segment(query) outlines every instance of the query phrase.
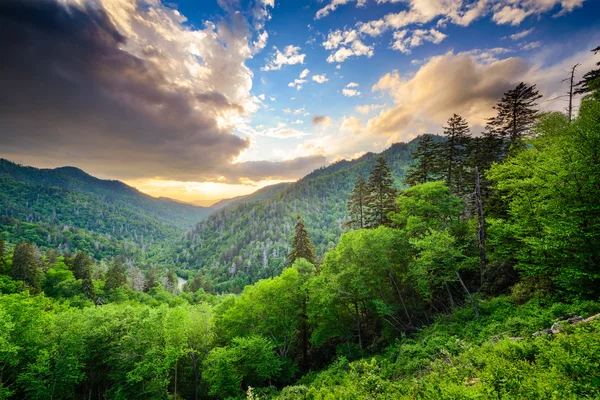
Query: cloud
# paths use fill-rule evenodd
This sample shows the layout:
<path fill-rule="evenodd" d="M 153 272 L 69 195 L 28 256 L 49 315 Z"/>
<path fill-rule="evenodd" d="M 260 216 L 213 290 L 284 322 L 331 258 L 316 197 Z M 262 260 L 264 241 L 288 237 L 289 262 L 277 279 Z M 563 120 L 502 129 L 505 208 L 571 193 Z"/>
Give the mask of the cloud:
<path fill-rule="evenodd" d="M 527 30 L 521 31 L 516 33 L 502 38 L 503 39 L 509 38 L 514 41 L 520 40 L 529 35 L 534 31 L 534 28 L 532 28 Z"/>
<path fill-rule="evenodd" d="M 411 50 L 410 49 L 421 45 L 425 42 L 431 42 L 435 44 L 441 43 L 447 36 L 447 35 L 435 29 L 432 28 L 428 30 L 418 29 L 411 32 L 407 30 L 397 31 L 393 34 L 394 41 L 392 45 L 392 48 L 406 54 L 410 54 Z"/>
<path fill-rule="evenodd" d="M 0 4 L 0 50 L 2 54 L 2 78 L 0 82 L 0 148 L 3 155 L 18 160 L 40 159 L 51 165 L 77 164 L 93 173 L 125 179 L 164 175 L 180 180 L 213 178 L 249 145 L 249 141 L 234 134 L 234 122 L 258 109 L 257 99 L 250 95 L 253 75 L 244 62 L 254 54 L 251 43 L 253 35 L 250 25 L 261 22 L 241 12 L 227 13 L 216 23 L 208 23 L 200 30 L 187 27 L 185 18 L 178 12 L 157 2 L 140 7 L 126 0 L 97 1 L 93 4 L 64 1 L 8 0 Z"/>
<path fill-rule="evenodd" d="M 329 63 L 343 63 L 347 58 L 355 56 L 366 56 L 370 58 L 374 55 L 374 47 L 365 45 L 359 38 L 360 33 L 354 29 L 348 30 L 338 30 L 328 32 L 327 40 L 325 40 L 321 45 L 327 50 L 337 50 L 329 54 L 327 61 Z"/>
<path fill-rule="evenodd" d="M 356 106 L 356 110 L 361 114 L 366 115 L 375 110 L 385 107 L 385 105 L 381 104 L 368 104 L 366 105 Z"/>
<path fill-rule="evenodd" d="M 351 97 L 360 96 L 361 94 L 361 92 L 354 89 L 350 89 L 344 88 L 342 91 L 343 95 L 347 97 Z"/>
<path fill-rule="evenodd" d="M 320 84 L 327 82 L 329 80 L 326 78 L 326 74 L 322 74 L 320 75 L 314 75 L 312 76 L 312 80 Z"/>
<path fill-rule="evenodd" d="M 348 88 L 352 88 L 360 86 L 359 85 L 359 84 L 355 82 L 351 82 L 345 86 Z"/>
<path fill-rule="evenodd" d="M 288 86 L 289 87 L 296 88 L 298 91 L 302 89 L 303 86 L 302 85 L 307 82 L 305 79 L 295 79 L 294 81 L 289 83 Z"/>
<path fill-rule="evenodd" d="M 285 65 L 289 65 L 304 64 L 304 60 L 307 54 L 300 54 L 301 47 L 297 46 L 289 45 L 285 47 L 283 52 L 282 52 L 274 46 L 275 52 L 268 64 L 260 70 L 267 71 L 279 70 Z"/>
<path fill-rule="evenodd" d="M 331 125 L 332 121 L 331 117 L 322 115 L 316 115 L 311 118 L 313 125 L 317 126 L 323 129 L 326 129 Z"/>
<path fill-rule="evenodd" d="M 241 163 L 231 164 L 226 172 L 230 176 L 234 176 L 241 180 L 248 179 L 253 181 L 260 180 L 283 180 L 298 179 L 319 168 L 327 165 L 327 158 L 322 155 L 310 155 L 312 156 L 298 157 L 293 159 L 280 161 L 250 161 Z"/>
<path fill-rule="evenodd" d="M 527 51 L 532 50 L 538 48 L 542 45 L 542 42 L 540 41 L 534 41 L 536 42 L 531 42 L 523 44 L 521 47 L 521 49 Z"/>
<path fill-rule="evenodd" d="M 301 73 L 299 77 L 302 79 L 306 78 L 309 75 L 310 71 L 309 69 L 304 69 Z"/>
<path fill-rule="evenodd" d="M 524 78 L 532 66 L 520 58 L 510 58 L 485 64 L 476 55 L 463 53 L 455 54 L 450 52 L 442 56 L 434 57 L 421 67 L 418 72 L 409 78 L 403 78 L 396 72 L 385 74 L 373 87 L 373 91 L 387 93 L 393 98 L 395 106 L 382 110 L 378 115 L 368 121 L 365 131 L 373 135 L 382 135 L 398 140 L 405 140 L 424 132 L 433 125 L 440 126 L 454 113 L 460 114 L 468 120 L 471 125 L 484 125 L 487 118 L 493 114 L 493 107 L 505 91 L 513 87 Z"/>
<path fill-rule="evenodd" d="M 315 16 L 315 19 L 320 19 L 325 17 L 335 10 L 340 6 L 348 3 L 355 2 L 357 3 L 357 7 L 362 7 L 366 6 L 366 0 L 331 0 L 331 2 L 324 7 L 318 10 Z"/>
<path fill-rule="evenodd" d="M 359 134 L 362 130 L 362 124 L 361 120 L 356 117 L 352 116 L 348 117 L 344 116 L 341 123 L 340 128 L 341 131 L 345 131 L 350 132 L 354 134 Z"/>
<path fill-rule="evenodd" d="M 289 127 L 286 123 L 279 122 L 276 127 L 266 128 L 261 129 L 256 131 L 257 135 L 283 139 L 290 138 L 301 138 L 310 135 L 309 133 L 302 131 Z M 298 124 L 299 120 L 291 123 L 294 124 Z M 299 122 L 302 123 L 302 121 Z"/>

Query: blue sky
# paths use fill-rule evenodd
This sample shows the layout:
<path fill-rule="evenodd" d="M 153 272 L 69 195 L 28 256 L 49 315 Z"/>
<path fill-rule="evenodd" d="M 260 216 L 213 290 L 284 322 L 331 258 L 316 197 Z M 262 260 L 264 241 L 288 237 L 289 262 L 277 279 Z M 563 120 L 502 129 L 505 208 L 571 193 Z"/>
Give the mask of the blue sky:
<path fill-rule="evenodd" d="M 17 100 L 8 97 L 13 109 L 0 116 L 0 156 L 27 164 L 46 167 L 74 164 L 98 176 L 123 180 L 151 194 L 175 197 L 186 201 L 218 199 L 247 193 L 274 182 L 297 179 L 314 169 L 341 158 L 354 158 L 368 151 L 380 151 L 397 141 L 407 141 L 425 132 L 440 133 L 444 122 L 455 112 L 468 119 L 474 134 L 479 133 L 501 94 L 522 81 L 537 85 L 544 97 L 540 109 L 563 110 L 565 85 L 561 82 L 570 66 L 580 62 L 578 78 L 597 62 L 590 50 L 600 44 L 600 0 L 287 0 L 186 0 L 163 2 L 159 0 L 30 0 L 13 6 L 26 17 L 16 20 L 10 6 L 0 11 L 0 22 L 8 26 L 6 59 L 15 61 L 15 68 L 7 68 L 2 93 L 22 93 Z M 24 50 L 34 46 L 54 47 L 58 58 Z M 61 35 L 49 35 L 46 26 L 59 25 Z M 35 92 L 45 86 L 53 88 L 53 97 Z M 86 92 L 85 101 L 73 101 Z"/>

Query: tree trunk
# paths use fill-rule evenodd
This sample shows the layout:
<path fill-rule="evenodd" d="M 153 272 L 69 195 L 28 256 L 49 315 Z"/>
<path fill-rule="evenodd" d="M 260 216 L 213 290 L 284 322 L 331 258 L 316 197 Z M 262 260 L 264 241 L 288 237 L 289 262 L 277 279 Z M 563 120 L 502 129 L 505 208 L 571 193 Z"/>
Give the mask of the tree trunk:
<path fill-rule="evenodd" d="M 477 232 L 478 239 L 480 262 L 480 285 L 483 286 L 484 280 L 484 275 L 487 263 L 486 251 L 485 246 L 485 223 L 483 215 L 482 197 L 481 195 L 479 175 L 478 167 L 476 165 L 475 170 L 475 190 L 477 206 L 478 224 L 478 234 Z"/>
<path fill-rule="evenodd" d="M 479 312 L 476 304 L 470 292 L 464 283 L 457 270 L 456 272 L 456 276 L 458 280 L 463 288 L 473 308 L 475 313 L 476 319 L 479 319 Z"/>
<path fill-rule="evenodd" d="M 354 304 L 355 306 L 355 310 L 357 322 L 357 326 L 359 343 L 359 347 L 362 353 L 363 350 L 362 341 L 362 335 L 361 328 L 360 317 L 358 309 L 358 305 L 356 301 Z"/>

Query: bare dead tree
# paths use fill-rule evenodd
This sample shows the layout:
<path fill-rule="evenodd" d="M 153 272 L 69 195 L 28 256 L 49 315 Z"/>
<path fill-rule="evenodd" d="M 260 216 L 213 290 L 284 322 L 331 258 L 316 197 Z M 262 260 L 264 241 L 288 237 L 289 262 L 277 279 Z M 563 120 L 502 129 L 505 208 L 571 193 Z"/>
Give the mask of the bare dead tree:
<path fill-rule="evenodd" d="M 568 111 L 569 122 L 573 121 L 572 120 L 573 110 L 573 106 L 574 82 L 574 75 L 578 66 L 580 66 L 579 62 L 573 66 L 570 71 L 570 77 L 564 79 L 562 82 L 569 82 L 569 89 L 568 96 L 569 102 L 567 111 Z"/>

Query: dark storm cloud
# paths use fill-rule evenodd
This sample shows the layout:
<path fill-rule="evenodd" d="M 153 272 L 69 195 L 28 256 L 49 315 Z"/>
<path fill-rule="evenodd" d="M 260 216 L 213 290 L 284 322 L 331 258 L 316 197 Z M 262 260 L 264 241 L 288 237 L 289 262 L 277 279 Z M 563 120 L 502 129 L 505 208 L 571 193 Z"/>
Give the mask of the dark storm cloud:
<path fill-rule="evenodd" d="M 156 176 L 179 180 L 195 180 L 210 179 L 225 172 L 231 180 L 243 176 L 261 180 L 260 167 L 252 174 L 231 166 L 230 161 L 249 145 L 248 141 L 233 134 L 230 129 L 219 127 L 216 118 L 226 112 L 244 113 L 242 105 L 232 103 L 226 95 L 211 90 L 201 91 L 190 87 L 173 85 L 160 68 L 161 51 L 149 46 L 140 51 L 141 58 L 127 51 L 128 40 L 115 26 L 98 2 L 80 7 L 60 4 L 53 0 L 3 0 L 0 6 L 0 155 L 25 159 L 41 158 L 59 164 L 75 164 L 91 171 L 124 179 Z"/>

